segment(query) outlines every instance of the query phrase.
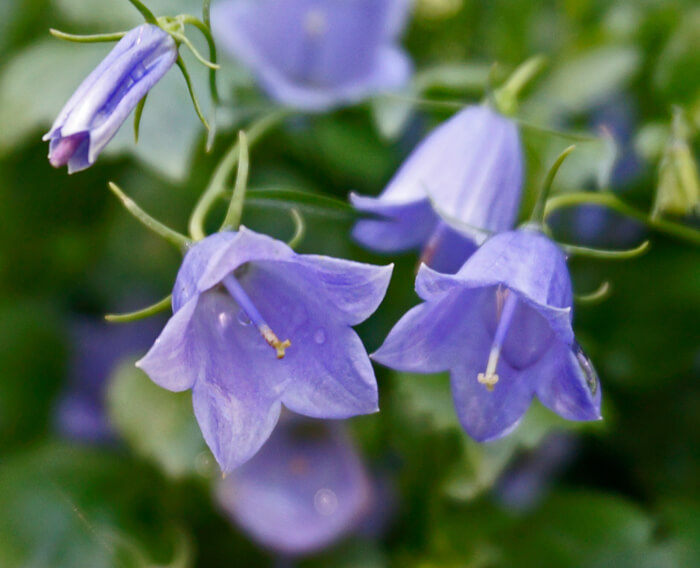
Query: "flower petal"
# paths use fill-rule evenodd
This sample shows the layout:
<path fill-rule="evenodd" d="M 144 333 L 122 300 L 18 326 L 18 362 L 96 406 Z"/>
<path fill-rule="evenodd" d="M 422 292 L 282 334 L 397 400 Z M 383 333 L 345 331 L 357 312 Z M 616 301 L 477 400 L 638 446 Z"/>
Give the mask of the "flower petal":
<path fill-rule="evenodd" d="M 542 403 L 565 419 L 579 421 L 588 421 L 601 419 L 601 390 L 598 377 L 590 362 L 577 345 L 573 348 L 561 343 L 556 343 L 535 367 L 528 371 L 528 375 L 532 375 L 538 378 L 537 394 Z"/>
<path fill-rule="evenodd" d="M 193 388 L 193 402 L 194 412 L 205 440 L 215 457 L 223 472 L 228 473 L 254 456 L 269 437 L 279 417 L 281 406 L 279 400 L 253 395 L 249 392 L 223 388 L 216 383 L 207 381 L 198 381 Z"/>
<path fill-rule="evenodd" d="M 284 384 L 282 402 L 292 410 L 312 417 L 341 418 L 377 411 L 377 384 L 369 358 L 361 342 L 353 330 L 346 324 L 347 313 L 339 311 L 336 302 L 339 296 L 329 296 L 325 284 L 307 264 L 269 261 L 252 263 L 240 282 L 270 326 L 282 340 L 288 339 L 292 342 L 283 359 L 274 362 L 273 370 Z"/>
<path fill-rule="evenodd" d="M 526 380 L 503 359 L 499 362 L 498 371 L 499 381 L 491 392 L 484 385 L 478 382 L 478 374 L 486 370 L 490 341 L 487 337 L 483 337 L 466 351 L 460 365 L 450 370 L 452 392 L 457 414 L 463 427 L 470 436 L 481 443 L 501 438 L 513 430 L 530 405 L 534 392 L 534 386 Z"/>
<path fill-rule="evenodd" d="M 347 325 L 357 325 L 366 319 L 378 308 L 384 297 L 390 281 L 394 265 L 378 266 L 318 255 L 298 255 L 297 260 L 300 265 L 310 267 L 314 274 L 309 277 L 317 279 L 324 294 L 336 307 L 343 315 Z"/>
<path fill-rule="evenodd" d="M 377 219 L 364 219 L 357 222 L 353 230 L 353 238 L 368 248 L 382 252 L 393 252 L 415 248 L 423 244 L 430 236 L 436 227 L 438 218 L 432 209 L 429 200 L 422 195 L 416 196 L 416 200 L 403 203 L 388 203 L 381 198 L 375 198 L 357 195 L 353 193 L 349 196 L 353 206 L 360 211 L 376 214 L 382 217 Z"/>
<path fill-rule="evenodd" d="M 444 371 L 459 364 L 467 353 L 477 348 L 473 338 L 487 333 L 480 312 L 493 294 L 490 290 L 472 289 L 454 289 L 445 294 L 439 301 L 423 303 L 409 310 L 394 327 L 382 345 L 372 356 L 375 361 L 397 370 L 424 373 L 430 373 Z M 488 356 L 489 344 L 484 353 Z"/>
<path fill-rule="evenodd" d="M 198 358 L 196 330 L 192 323 L 192 319 L 198 303 L 195 297 L 186 304 L 170 318 L 165 327 L 147 354 L 136 363 L 155 383 L 163 388 L 177 392 L 192 388 L 198 375 Z"/>

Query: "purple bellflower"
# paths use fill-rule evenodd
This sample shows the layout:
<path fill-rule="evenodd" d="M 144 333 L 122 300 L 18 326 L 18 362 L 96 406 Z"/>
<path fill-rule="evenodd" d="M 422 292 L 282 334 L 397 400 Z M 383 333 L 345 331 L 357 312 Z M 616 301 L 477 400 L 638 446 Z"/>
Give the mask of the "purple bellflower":
<path fill-rule="evenodd" d="M 356 102 L 374 93 L 396 89 L 406 85 L 411 73 L 411 63 L 396 43 L 407 17 L 409 4 L 408 0 L 227 0 L 214 5 L 212 9 L 212 33 L 222 48 L 253 71 L 263 88 L 272 99 L 287 106 L 314 111 L 321 111 L 343 104 Z"/>
<path fill-rule="evenodd" d="M 423 265 L 417 275 L 416 290 L 424 302 L 411 310 L 398 322 L 373 358 L 384 365 L 400 370 L 424 373 L 450 371 L 452 392 L 458 416 L 463 427 L 476 441 L 489 441 L 503 436 L 514 430 L 536 394 L 543 404 L 568 420 L 599 420 L 601 395 L 598 378 L 589 360 L 575 341 L 572 326 L 572 289 L 564 254 L 554 242 L 535 230 L 522 229 L 493 236 L 478 249 L 455 275 L 441 274 Z"/>
<path fill-rule="evenodd" d="M 469 106 L 433 131 L 409 156 L 380 196 L 375 198 L 351 194 L 351 201 L 358 210 L 374 214 L 381 218 L 360 220 L 353 230 L 353 237 L 366 247 L 381 252 L 395 252 L 421 247 L 423 262 L 442 272 L 455 273 L 483 240 L 486 234 L 512 229 L 518 212 L 523 182 L 523 156 L 518 130 L 514 122 L 486 106 Z"/>
<path fill-rule="evenodd" d="M 51 165 L 57 168 L 67 164 L 69 173 L 80 171 L 92 165 L 99 154 L 113 137 L 136 105 L 165 74 L 176 61 L 178 54 L 176 43 L 168 33 L 155 25 L 145 24 L 132 30 L 123 37 L 106 57 L 81 84 L 60 112 L 51 129 L 42 139 L 50 141 L 49 158 Z"/>
<path fill-rule="evenodd" d="M 192 388 L 194 411 L 205 439 L 223 471 L 227 473 L 253 456 L 269 437 L 279 417 L 282 404 L 294 412 L 315 418 L 344 418 L 377 411 L 377 387 L 374 372 L 362 342 L 350 326 L 359 324 L 375 311 L 385 294 L 393 266 L 380 267 L 321 256 L 296 254 L 287 244 L 243 228 L 237 232 L 224 232 L 212 235 L 194 245 L 187 253 L 178 274 L 173 292 L 173 315 L 147 355 L 137 363 L 157 385 L 176 392 Z"/>
<path fill-rule="evenodd" d="M 326 547 L 354 530 L 370 510 L 372 501 L 372 483 L 367 471 L 350 439 L 338 424 L 294 418 L 283 420 L 268 442 L 256 456 L 219 483 L 216 492 L 217 502 L 239 527 L 256 541 L 276 552 L 288 556 L 296 556 L 311 553 Z"/>

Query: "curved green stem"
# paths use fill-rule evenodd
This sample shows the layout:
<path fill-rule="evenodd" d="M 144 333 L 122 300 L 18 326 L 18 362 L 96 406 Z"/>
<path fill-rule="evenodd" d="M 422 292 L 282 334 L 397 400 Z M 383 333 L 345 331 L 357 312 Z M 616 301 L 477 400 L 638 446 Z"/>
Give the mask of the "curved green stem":
<path fill-rule="evenodd" d="M 609 297 L 611 291 L 611 287 L 609 281 L 604 281 L 594 292 L 587 294 L 575 294 L 574 297 L 575 301 L 582 304 L 591 304 L 600 302 Z"/>
<path fill-rule="evenodd" d="M 183 34 L 176 32 L 169 32 L 176 40 L 185 45 L 199 62 L 211 70 L 217 70 L 220 68 L 219 65 L 208 60 L 202 56 L 188 38 Z"/>
<path fill-rule="evenodd" d="M 56 38 L 68 41 L 80 43 L 88 43 L 109 42 L 118 41 L 124 37 L 128 32 L 117 32 L 109 34 L 99 34 L 81 35 L 69 34 L 56 29 L 50 28 L 49 33 Z"/>
<path fill-rule="evenodd" d="M 189 232 L 193 239 L 200 240 L 206 237 L 204 226 L 207 216 L 212 206 L 226 191 L 226 183 L 230 174 L 237 165 L 240 153 L 238 143 L 232 146 L 219 163 L 207 187 L 197 202 L 189 221 Z M 263 117 L 251 125 L 246 134 L 249 146 L 251 146 L 282 120 L 291 113 L 287 110 L 280 110 L 276 112 Z"/>
<path fill-rule="evenodd" d="M 304 220 L 298 209 L 292 207 L 289 211 L 295 226 L 295 232 L 291 239 L 287 243 L 290 248 L 294 249 L 300 244 L 304 237 L 305 233 L 305 225 Z"/>
<path fill-rule="evenodd" d="M 149 229 L 171 243 L 182 251 L 186 249 L 191 243 L 190 239 L 164 225 L 149 215 L 144 211 L 115 184 L 112 182 L 108 183 L 109 188 L 120 200 L 126 209 L 140 222 Z"/>
<path fill-rule="evenodd" d="M 209 28 L 211 27 L 210 20 L 210 8 L 211 0 L 203 0 L 203 9 L 202 7 L 203 20 L 204 24 Z"/>
<path fill-rule="evenodd" d="M 128 0 L 143 16 L 146 21 L 147 22 L 152 24 L 157 25 L 157 20 L 154 14 L 139 0 Z"/>
<path fill-rule="evenodd" d="M 197 115 L 208 132 L 210 127 L 205 117 L 204 116 L 196 95 L 189 73 L 181 56 L 179 54 L 176 62 L 182 73 L 184 78 Z"/>
<path fill-rule="evenodd" d="M 213 37 L 211 33 L 209 24 L 205 22 L 205 23 L 190 15 L 182 15 L 182 22 L 195 26 L 202 34 L 205 38 L 209 47 L 210 61 L 218 67 L 216 45 Z M 210 89 L 212 99 L 217 105 L 220 101 L 216 79 L 216 69 L 210 67 L 209 79 Z M 206 11 L 208 14 L 208 7 L 206 7 Z"/>
<path fill-rule="evenodd" d="M 639 221 L 655 231 L 672 236 L 700 246 L 700 231 L 677 223 L 658 218 L 651 218 L 644 212 L 623 202 L 613 194 L 608 192 L 577 192 L 558 195 L 549 199 L 546 204 L 544 218 L 548 218 L 555 210 L 583 205 L 598 205 L 606 207 L 623 215 Z"/>
<path fill-rule="evenodd" d="M 592 258 L 612 260 L 620 260 L 634 258 L 642 254 L 647 251 L 650 245 L 650 241 L 646 240 L 638 246 L 632 249 L 622 250 L 606 250 L 566 244 L 559 244 L 566 251 L 569 256 L 586 256 Z"/>
<path fill-rule="evenodd" d="M 225 218 L 221 226 L 220 231 L 235 230 L 239 227 L 243 210 L 247 185 L 249 169 L 249 149 L 246 135 L 244 131 L 240 131 L 237 144 L 239 149 L 238 167 L 236 179 L 233 192 Z"/>
<path fill-rule="evenodd" d="M 575 144 L 566 148 L 557 158 L 547 174 L 530 217 L 530 221 L 542 225 L 544 224 L 545 210 L 550 190 L 554 179 L 559 169 L 565 160 L 575 149 Z"/>
<path fill-rule="evenodd" d="M 136 321 L 147 318 L 151 316 L 171 308 L 172 302 L 172 295 L 169 295 L 158 302 L 140 310 L 122 314 L 108 314 L 104 316 L 107 321 L 115 323 L 124 323 Z"/>

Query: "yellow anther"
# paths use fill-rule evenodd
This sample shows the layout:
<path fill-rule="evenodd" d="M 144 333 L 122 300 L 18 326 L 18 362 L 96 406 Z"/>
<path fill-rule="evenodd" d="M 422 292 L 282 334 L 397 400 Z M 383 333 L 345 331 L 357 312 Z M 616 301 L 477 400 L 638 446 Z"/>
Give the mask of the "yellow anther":
<path fill-rule="evenodd" d="M 499 379 L 498 374 L 492 373 L 491 374 L 485 373 L 478 373 L 477 379 L 479 383 L 485 385 L 487 389 L 491 392 L 494 390 L 494 386 L 498 383 Z"/>
<path fill-rule="evenodd" d="M 278 359 L 284 358 L 285 354 L 285 350 L 291 346 L 291 341 L 288 339 L 281 341 L 279 339 L 273 331 L 267 326 L 262 326 L 260 330 L 264 338 L 270 346 L 276 349 L 276 354 Z"/>

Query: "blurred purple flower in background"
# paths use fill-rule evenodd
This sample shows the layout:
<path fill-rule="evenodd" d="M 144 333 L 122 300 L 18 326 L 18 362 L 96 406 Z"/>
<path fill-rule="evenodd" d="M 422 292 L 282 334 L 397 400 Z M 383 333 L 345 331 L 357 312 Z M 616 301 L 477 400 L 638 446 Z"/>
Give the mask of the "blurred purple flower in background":
<path fill-rule="evenodd" d="M 441 272 L 455 273 L 484 239 L 487 232 L 498 232 L 511 229 L 517 217 L 523 182 L 523 155 L 516 123 L 485 106 L 469 106 L 435 129 L 410 155 L 378 198 L 351 195 L 351 201 L 358 210 L 385 217 L 358 221 L 353 232 L 354 238 L 368 248 L 382 252 L 395 252 L 415 248 L 423 248 L 422 261 Z"/>
<path fill-rule="evenodd" d="M 70 326 L 73 350 L 69 372 L 69 380 L 55 408 L 54 420 L 57 430 L 68 438 L 88 442 L 104 441 L 110 438 L 112 433 L 104 405 L 105 390 L 111 373 L 121 360 L 127 357 L 141 354 L 146 351 L 158 334 L 162 321 L 158 318 L 145 320 L 126 326 L 110 324 L 103 321 L 85 317 L 77 320 Z"/>
<path fill-rule="evenodd" d="M 408 82 L 411 72 L 410 60 L 397 44 L 397 39 L 404 26 L 410 4 L 409 0 L 226 0 L 212 6 L 212 30 L 218 44 L 227 52 L 253 71 L 270 97 L 281 104 L 301 109 L 321 111 L 339 105 L 356 102 L 373 94 L 400 88 Z"/>
<path fill-rule="evenodd" d="M 573 459 L 578 446 L 576 437 L 572 433 L 554 432 L 548 436 L 539 446 L 522 456 L 503 473 L 494 489 L 495 496 L 504 506 L 513 511 L 528 511 L 542 501 L 556 477 L 560 474 Z"/>
<path fill-rule="evenodd" d="M 535 394 L 550 409 L 569 420 L 595 420 L 600 418 L 600 387 L 594 369 L 575 341 L 572 326 L 572 289 L 564 255 L 556 244 L 540 233 L 528 228 L 493 236 L 473 254 L 456 275 L 444 275 L 422 265 L 416 280 L 416 291 L 425 302 L 412 309 L 398 322 L 373 358 L 383 364 L 399 370 L 423 373 L 450 371 L 452 391 L 458 416 L 463 427 L 476 441 L 489 441 L 506 435 L 516 427 Z"/>
<path fill-rule="evenodd" d="M 165 74 L 175 62 L 178 56 L 177 45 L 170 35 L 155 25 L 144 24 L 127 33 L 100 64 L 81 84 L 60 112 L 51 129 L 42 139 L 50 140 L 49 157 L 50 164 L 57 168 L 67 164 L 69 173 L 80 171 L 92 165 L 101 151 L 114 136 L 136 105 Z"/>
<path fill-rule="evenodd" d="M 371 481 L 367 471 L 349 437 L 340 425 L 285 416 L 268 442 L 257 455 L 218 484 L 216 495 L 219 505 L 241 529 L 261 544 L 283 555 L 307 554 L 326 547 L 354 530 L 371 509 L 374 499 Z"/>
<path fill-rule="evenodd" d="M 380 267 L 316 255 L 298 255 L 284 243 L 241 227 L 241 231 L 218 233 L 198 242 L 188 252 L 179 271 L 173 293 L 173 315 L 147 355 L 137 363 L 157 385 L 175 392 L 193 388 L 193 405 L 202 433 L 223 471 L 228 472 L 252 457 L 269 437 L 279 417 L 282 404 L 296 413 L 319 418 L 343 418 L 377 411 L 377 386 L 374 372 L 362 342 L 350 326 L 359 324 L 372 314 L 384 297 L 393 266 Z"/>

